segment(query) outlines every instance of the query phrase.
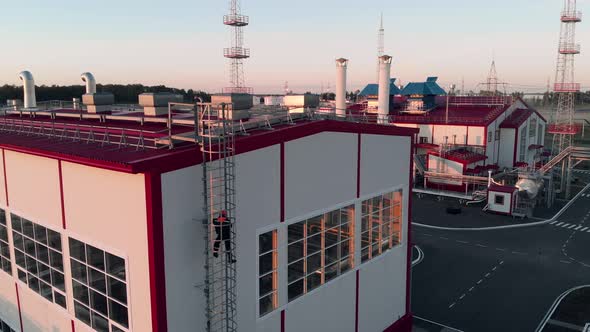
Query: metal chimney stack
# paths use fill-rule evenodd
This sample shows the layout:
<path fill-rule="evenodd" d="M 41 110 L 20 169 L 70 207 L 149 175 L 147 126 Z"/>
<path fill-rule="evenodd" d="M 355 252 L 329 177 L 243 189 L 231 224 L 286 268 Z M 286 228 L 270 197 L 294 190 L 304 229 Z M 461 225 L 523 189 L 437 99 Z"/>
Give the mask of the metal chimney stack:
<path fill-rule="evenodd" d="M 390 101 L 390 73 L 391 69 L 392 57 L 387 55 L 382 55 L 384 56 L 379 57 L 379 78 L 378 101 L 378 124 L 387 124 L 388 122 L 389 111 Z"/>
<path fill-rule="evenodd" d="M 34 79 L 32 75 L 29 71 L 24 71 L 19 74 L 20 81 L 23 81 L 24 99 L 24 108 L 28 109 L 29 108 L 37 108 L 36 100 L 35 87 Z"/>
<path fill-rule="evenodd" d="M 92 94 L 96 93 L 96 81 L 94 77 L 91 73 L 87 72 L 83 73 L 81 76 L 82 81 L 86 83 L 86 94 Z"/>
<path fill-rule="evenodd" d="M 340 58 L 336 60 L 337 73 L 336 86 L 336 95 L 335 99 L 336 103 L 336 116 L 341 117 L 346 117 L 346 111 L 347 107 L 346 102 L 346 90 L 347 70 L 348 60 L 344 58 Z"/>

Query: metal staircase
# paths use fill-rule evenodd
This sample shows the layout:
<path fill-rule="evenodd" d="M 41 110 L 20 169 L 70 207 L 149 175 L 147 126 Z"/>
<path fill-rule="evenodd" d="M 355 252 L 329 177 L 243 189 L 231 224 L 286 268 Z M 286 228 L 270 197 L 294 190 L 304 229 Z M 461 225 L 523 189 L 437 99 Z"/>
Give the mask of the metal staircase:
<path fill-rule="evenodd" d="M 199 105 L 198 116 L 198 134 L 203 157 L 204 207 L 205 218 L 203 224 L 206 229 L 206 244 L 205 248 L 206 262 L 205 267 L 206 271 L 204 292 L 207 306 L 206 310 L 207 332 L 230 332 L 237 331 L 236 312 L 236 265 L 234 260 L 236 248 L 235 217 L 235 139 L 234 126 L 228 115 L 230 111 L 230 105 L 222 105 L 218 108 L 208 104 Z M 216 227 L 214 223 L 224 210 L 228 219 L 230 234 L 229 239 L 217 240 L 220 227 Z M 228 251 L 225 241 L 229 241 L 231 247 Z M 216 256 L 214 246 L 218 248 Z"/>

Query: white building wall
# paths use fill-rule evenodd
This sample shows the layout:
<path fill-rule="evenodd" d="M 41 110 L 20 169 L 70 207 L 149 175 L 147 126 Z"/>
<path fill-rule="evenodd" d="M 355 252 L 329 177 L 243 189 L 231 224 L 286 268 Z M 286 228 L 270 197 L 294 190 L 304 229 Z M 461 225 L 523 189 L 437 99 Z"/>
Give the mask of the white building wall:
<path fill-rule="evenodd" d="M 467 136 L 467 126 L 442 125 L 434 125 L 434 144 L 446 144 L 444 143 L 453 144 L 453 138 L 455 135 L 455 144 L 465 144 Z M 447 138 L 445 141 L 445 137 Z"/>
<path fill-rule="evenodd" d="M 485 145 L 484 139 L 485 133 L 485 127 L 477 127 L 469 126 L 468 129 L 468 145 L 482 146 Z"/>
<path fill-rule="evenodd" d="M 63 231 L 64 237 L 70 235 L 79 240 L 126 259 L 130 329 L 134 331 L 149 331 L 152 327 L 151 322 L 150 281 L 148 254 L 145 179 L 144 174 L 128 174 L 80 165 L 66 162 L 62 162 L 64 198 L 67 229 Z M 70 277 L 68 256 L 64 252 L 64 262 L 66 266 L 66 286 Z M 69 308 L 73 309 L 73 302 L 69 301 Z M 76 326 L 85 324 L 78 322 Z"/>
<path fill-rule="evenodd" d="M 168 331 L 175 331 L 198 330 L 205 327 L 205 311 L 206 305 L 203 289 L 195 286 L 204 284 L 205 246 L 205 229 L 201 223 L 204 218 L 203 207 L 203 194 L 202 165 L 197 165 L 172 172 L 162 174 L 162 200 L 164 243 L 164 254 L 166 281 L 166 300 Z"/>
<path fill-rule="evenodd" d="M 58 167 L 58 161 L 53 159 L 46 158 L 10 151 L 5 151 L 6 165 L 6 171 L 8 187 L 8 198 L 10 206 L 12 212 L 20 214 L 28 219 L 41 222 L 44 225 L 51 226 L 55 228 L 61 229 L 62 225 L 60 190 Z"/>
<path fill-rule="evenodd" d="M 490 192 L 488 196 L 488 201 L 489 209 L 490 211 L 508 214 L 511 214 L 512 196 L 510 193 L 495 192 Z M 504 203 L 503 205 L 497 204 L 495 202 L 495 197 L 498 196 L 504 197 Z"/>
<path fill-rule="evenodd" d="M 513 167 L 515 143 L 514 145 L 516 132 L 515 129 L 509 128 L 502 128 L 500 134 L 500 143 L 502 147 L 499 157 L 498 164 L 501 168 L 505 167 L 509 168 Z"/>
<path fill-rule="evenodd" d="M 428 155 L 428 171 L 431 172 L 441 173 L 445 173 L 453 175 L 463 175 L 463 164 L 453 161 L 449 160 L 433 155 Z M 461 185 L 462 183 L 461 181 L 441 180 L 430 180 L 430 181 L 438 183 L 454 185 Z"/>
<path fill-rule="evenodd" d="M 357 148 L 358 144 L 357 135 L 344 133 L 321 133 L 316 135 L 306 137 L 285 143 L 285 209 L 285 219 L 290 219 L 294 217 L 304 215 L 310 212 L 354 199 L 356 195 Z"/>
<path fill-rule="evenodd" d="M 0 151 L 2 159 L 0 161 L 0 205 L 5 206 L 7 206 L 7 200 L 5 188 L 4 165 L 4 160 L 5 150 L 1 149 L 0 150 Z"/>
<path fill-rule="evenodd" d="M 0 318 L 12 328 L 16 331 L 20 331 L 20 323 L 17 302 L 16 290 L 15 286 L 16 284 L 14 278 L 3 272 L 0 272 Z M 14 269 L 14 263 L 13 265 L 13 271 Z"/>

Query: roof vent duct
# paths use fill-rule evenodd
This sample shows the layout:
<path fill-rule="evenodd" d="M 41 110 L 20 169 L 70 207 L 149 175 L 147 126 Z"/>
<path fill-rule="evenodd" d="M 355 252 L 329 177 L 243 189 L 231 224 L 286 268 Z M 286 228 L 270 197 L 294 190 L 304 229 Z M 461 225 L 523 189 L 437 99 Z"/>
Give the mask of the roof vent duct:
<path fill-rule="evenodd" d="M 92 94 L 96 93 L 96 81 L 94 77 L 91 73 L 87 72 L 83 73 L 81 76 L 82 81 L 86 83 L 86 94 Z"/>
<path fill-rule="evenodd" d="M 346 109 L 347 111 L 346 102 L 346 90 L 347 70 L 348 60 L 344 58 L 340 58 L 336 60 L 337 73 L 336 86 L 336 116 L 341 117 L 346 117 Z"/>
<path fill-rule="evenodd" d="M 379 58 L 379 78 L 378 101 L 378 124 L 387 124 L 388 122 L 390 102 L 390 74 L 391 70 L 392 56 L 384 55 Z"/>
<path fill-rule="evenodd" d="M 20 80 L 23 81 L 24 99 L 24 108 L 28 109 L 37 107 L 35 89 L 35 85 L 33 75 L 28 71 L 22 71 L 19 75 Z"/>

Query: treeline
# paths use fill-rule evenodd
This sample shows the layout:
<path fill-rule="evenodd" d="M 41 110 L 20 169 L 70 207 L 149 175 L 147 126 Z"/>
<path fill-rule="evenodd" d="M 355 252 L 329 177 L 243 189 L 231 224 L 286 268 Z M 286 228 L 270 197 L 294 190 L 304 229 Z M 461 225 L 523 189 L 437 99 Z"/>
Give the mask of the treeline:
<path fill-rule="evenodd" d="M 109 84 L 105 85 L 97 84 L 97 91 L 102 92 L 109 92 L 114 94 L 116 103 L 127 104 L 134 104 L 138 103 L 138 95 L 142 93 L 155 92 L 170 92 L 183 95 L 185 102 L 193 102 L 199 98 L 205 102 L 209 102 L 211 98 L 210 94 L 202 91 L 179 89 L 162 86 L 146 86 L 139 84 L 119 85 L 121 84 Z M 66 86 L 59 86 L 55 85 L 49 86 L 41 85 L 43 86 L 36 86 L 36 95 L 37 101 L 59 100 L 70 101 L 74 98 L 80 98 L 85 92 L 85 86 L 78 85 Z M 22 86 L 8 85 L 0 86 L 0 105 L 6 105 L 6 100 L 15 99 L 23 99 L 23 90 Z"/>

